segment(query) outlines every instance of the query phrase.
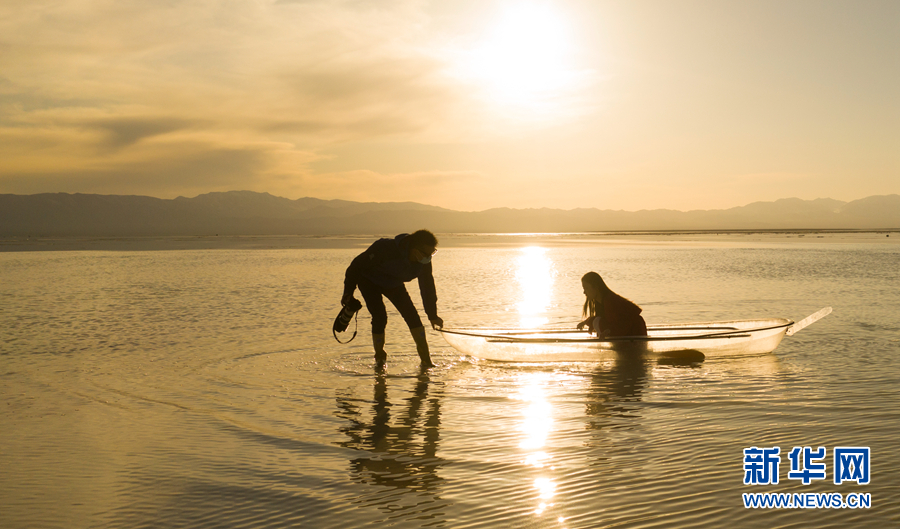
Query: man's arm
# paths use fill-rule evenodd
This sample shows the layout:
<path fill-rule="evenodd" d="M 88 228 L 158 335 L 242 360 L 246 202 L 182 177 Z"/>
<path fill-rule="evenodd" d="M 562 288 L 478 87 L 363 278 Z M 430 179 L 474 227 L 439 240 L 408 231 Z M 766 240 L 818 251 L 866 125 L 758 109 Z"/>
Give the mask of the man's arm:
<path fill-rule="evenodd" d="M 432 263 L 424 265 L 421 272 L 418 277 L 418 282 L 424 308 L 427 315 L 432 324 L 432 326 L 438 328 L 443 326 L 443 321 L 437 314 L 437 306 L 436 308 L 437 299 L 436 290 L 434 281 Z"/>

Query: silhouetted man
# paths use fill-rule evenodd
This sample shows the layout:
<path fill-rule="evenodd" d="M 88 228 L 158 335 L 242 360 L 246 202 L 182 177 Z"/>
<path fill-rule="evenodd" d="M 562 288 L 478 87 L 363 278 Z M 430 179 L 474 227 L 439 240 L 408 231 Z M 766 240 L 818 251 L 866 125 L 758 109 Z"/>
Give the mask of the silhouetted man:
<path fill-rule="evenodd" d="M 444 322 L 437 314 L 437 297 L 432 271 L 431 258 L 436 253 L 437 239 L 429 230 L 419 230 L 412 234 L 401 234 L 393 238 L 383 238 L 375 242 L 365 251 L 354 259 L 346 271 L 342 304 L 346 304 L 353 296 L 354 291 L 358 287 L 372 318 L 372 336 L 377 367 L 383 367 L 386 361 L 386 354 L 384 350 L 387 315 L 383 297 L 387 297 L 401 314 L 408 326 L 415 342 L 422 366 L 427 368 L 435 366 L 431 361 L 424 327 L 417 311 L 405 287 L 405 283 L 417 278 L 425 311 L 433 328 L 442 328 Z"/>

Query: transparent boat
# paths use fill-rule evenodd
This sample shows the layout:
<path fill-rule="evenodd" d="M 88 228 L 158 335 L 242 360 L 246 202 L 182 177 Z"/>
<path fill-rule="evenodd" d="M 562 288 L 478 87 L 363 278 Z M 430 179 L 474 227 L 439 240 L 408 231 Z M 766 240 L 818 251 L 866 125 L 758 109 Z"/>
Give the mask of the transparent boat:
<path fill-rule="evenodd" d="M 638 352 L 671 356 L 715 356 L 761 354 L 772 352 L 786 335 L 791 335 L 831 312 L 831 308 L 827 307 L 796 324 L 793 320 L 781 318 L 669 324 L 648 326 L 648 336 L 598 338 L 585 331 L 565 330 L 459 329 L 443 329 L 442 333 L 446 341 L 459 351 L 474 357 L 491 360 L 525 362 L 568 361 L 598 361 L 614 358 L 621 353 Z"/>

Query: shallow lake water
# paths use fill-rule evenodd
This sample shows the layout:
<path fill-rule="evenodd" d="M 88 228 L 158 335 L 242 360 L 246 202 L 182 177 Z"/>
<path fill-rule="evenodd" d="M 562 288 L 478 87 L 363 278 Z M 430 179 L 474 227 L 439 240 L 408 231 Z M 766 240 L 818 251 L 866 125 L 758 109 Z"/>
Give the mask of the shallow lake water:
<path fill-rule="evenodd" d="M 317 248 L 0 252 L 0 527 L 319 527 L 576 528 L 615 527 L 891 527 L 900 522 L 900 391 L 900 265 L 900 244 L 863 238 L 813 241 L 774 235 L 731 239 L 640 237 L 601 238 L 444 236 L 434 261 L 439 311 L 447 326 L 564 327 L 577 323 L 583 299 L 579 277 L 589 270 L 600 272 L 612 289 L 642 306 L 647 323 L 783 317 L 798 320 L 828 305 L 834 313 L 784 341 L 773 354 L 718 358 L 682 365 L 631 357 L 595 363 L 498 363 L 462 356 L 429 329 L 435 368 L 423 372 L 402 319 L 389 305 L 386 371 L 374 371 L 367 311 L 359 313 L 359 336 L 347 346 L 336 343 L 329 328 L 339 307 L 344 268 L 371 240 L 347 240 Z M 745 508 L 742 493 L 869 493 L 870 508 L 784 509 Z M 834 447 L 870 447 L 870 483 L 833 483 Z M 745 486 L 744 448 L 781 447 L 779 483 Z M 792 447 L 826 447 L 826 476 L 807 485 L 788 477 Z M 422 307 L 414 282 L 411 297 Z"/>

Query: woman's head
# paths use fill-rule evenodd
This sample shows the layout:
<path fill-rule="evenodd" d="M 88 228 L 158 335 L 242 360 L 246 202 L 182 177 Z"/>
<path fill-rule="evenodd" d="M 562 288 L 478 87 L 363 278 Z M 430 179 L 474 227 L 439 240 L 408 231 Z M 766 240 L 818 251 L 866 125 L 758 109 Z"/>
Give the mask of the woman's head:
<path fill-rule="evenodd" d="M 601 301 L 603 296 L 610 291 L 600 275 L 595 272 L 589 272 L 582 277 L 582 283 L 585 295 L 590 300 Z"/>
<path fill-rule="evenodd" d="M 603 297 L 610 291 L 603 280 L 600 275 L 595 272 L 589 272 L 582 277 L 582 284 L 586 298 L 583 310 L 584 316 L 593 316 L 597 314 L 597 305 L 602 302 Z"/>

